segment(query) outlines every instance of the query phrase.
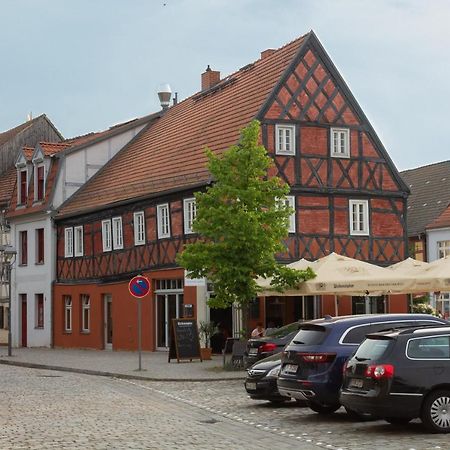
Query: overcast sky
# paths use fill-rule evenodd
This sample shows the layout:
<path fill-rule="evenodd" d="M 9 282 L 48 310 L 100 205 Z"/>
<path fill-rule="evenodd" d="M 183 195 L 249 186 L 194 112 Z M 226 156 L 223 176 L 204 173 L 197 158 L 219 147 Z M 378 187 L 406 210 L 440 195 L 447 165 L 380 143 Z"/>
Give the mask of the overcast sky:
<path fill-rule="evenodd" d="M 168 82 L 182 100 L 200 89 L 200 75 L 208 65 L 226 75 L 259 58 L 261 50 L 278 47 L 313 29 L 343 76 L 383 142 L 399 170 L 450 159 L 449 127 L 450 107 L 450 1 L 445 0 L 108 0 L 1 0 L 0 27 L 1 80 L 0 85 L 0 132 L 22 123 L 31 110 L 34 116 L 45 112 L 66 138 L 103 129 L 128 119 L 145 115 L 160 109 L 156 91 L 161 83 Z"/>

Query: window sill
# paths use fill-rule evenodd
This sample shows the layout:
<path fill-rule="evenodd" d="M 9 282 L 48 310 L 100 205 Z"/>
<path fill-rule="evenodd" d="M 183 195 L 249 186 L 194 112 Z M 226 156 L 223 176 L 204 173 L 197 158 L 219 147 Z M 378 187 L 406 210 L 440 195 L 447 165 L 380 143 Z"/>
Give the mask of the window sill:
<path fill-rule="evenodd" d="M 290 152 L 278 150 L 275 153 L 275 155 L 280 156 L 295 156 L 295 152 Z"/>
<path fill-rule="evenodd" d="M 24 263 L 17 265 L 20 267 L 28 267 L 28 264 L 22 264 Z"/>
<path fill-rule="evenodd" d="M 331 156 L 333 158 L 339 158 L 350 159 L 350 154 L 331 153 L 330 157 Z"/>
<path fill-rule="evenodd" d="M 80 334 L 84 335 L 88 335 L 92 333 L 91 332 L 86 330 L 85 331 L 81 330 L 83 331 L 80 331 Z"/>
<path fill-rule="evenodd" d="M 72 335 L 72 331 L 66 330 L 61 334 L 66 335 Z"/>
<path fill-rule="evenodd" d="M 37 330 L 43 330 L 46 328 L 43 326 L 35 326 L 34 329 Z"/>
<path fill-rule="evenodd" d="M 41 266 L 45 264 L 43 260 L 42 262 L 36 262 L 35 265 L 37 266 Z"/>

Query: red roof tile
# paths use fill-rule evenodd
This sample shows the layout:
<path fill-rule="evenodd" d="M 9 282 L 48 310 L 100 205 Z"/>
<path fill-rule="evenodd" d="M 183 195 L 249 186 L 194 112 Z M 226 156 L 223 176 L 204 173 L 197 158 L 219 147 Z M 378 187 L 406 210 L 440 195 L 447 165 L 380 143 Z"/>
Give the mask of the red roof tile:
<path fill-rule="evenodd" d="M 16 179 L 17 177 L 16 172 L 16 168 L 12 167 L 1 176 L 0 177 L 0 207 L 2 208 L 8 205 L 14 190 Z"/>
<path fill-rule="evenodd" d="M 450 203 L 445 210 L 432 222 L 425 228 L 429 229 L 444 228 L 450 227 Z"/>
<path fill-rule="evenodd" d="M 301 46 L 307 35 L 295 40 L 262 59 L 248 65 L 222 80 L 212 88 L 194 95 L 172 107 L 119 153 L 66 203 L 62 207 L 59 215 L 64 216 L 128 200 L 207 181 L 209 176 L 206 166 L 205 146 L 219 153 L 238 142 L 240 130 L 254 118 Z"/>

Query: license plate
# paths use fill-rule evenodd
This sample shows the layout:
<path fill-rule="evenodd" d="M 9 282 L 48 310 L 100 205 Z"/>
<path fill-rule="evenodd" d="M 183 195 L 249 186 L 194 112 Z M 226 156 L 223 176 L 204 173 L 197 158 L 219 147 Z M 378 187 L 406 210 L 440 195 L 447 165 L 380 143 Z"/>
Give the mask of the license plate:
<path fill-rule="evenodd" d="M 248 354 L 251 355 L 256 355 L 258 351 L 258 349 L 256 348 L 250 348 Z"/>
<path fill-rule="evenodd" d="M 351 379 L 349 382 L 349 387 L 360 388 L 364 387 L 363 386 L 363 380 L 361 379 Z"/>
<path fill-rule="evenodd" d="M 298 366 L 293 364 L 286 364 L 283 368 L 283 372 L 286 373 L 295 374 L 297 372 Z"/>
<path fill-rule="evenodd" d="M 247 382 L 246 384 L 246 388 L 249 390 L 256 390 L 257 384 L 252 382 Z"/>

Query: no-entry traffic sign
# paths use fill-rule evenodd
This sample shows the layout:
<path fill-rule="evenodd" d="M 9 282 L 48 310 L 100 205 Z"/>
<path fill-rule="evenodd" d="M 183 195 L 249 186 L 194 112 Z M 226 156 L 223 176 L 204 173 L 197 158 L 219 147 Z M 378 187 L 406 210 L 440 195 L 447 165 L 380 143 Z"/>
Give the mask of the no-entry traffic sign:
<path fill-rule="evenodd" d="M 130 280 L 128 288 L 131 295 L 137 298 L 142 298 L 146 296 L 150 291 L 150 284 L 149 279 L 143 276 L 139 275 Z"/>

